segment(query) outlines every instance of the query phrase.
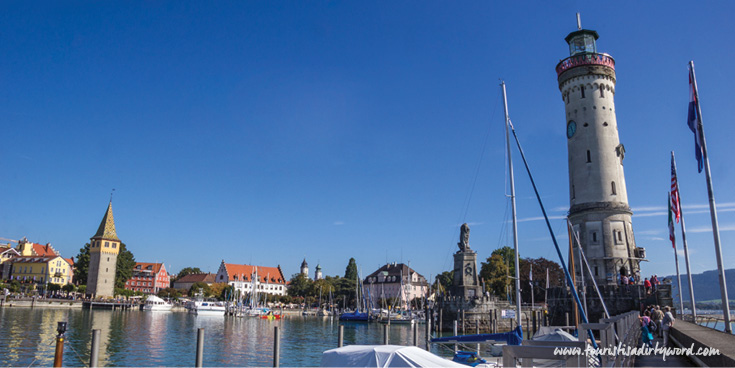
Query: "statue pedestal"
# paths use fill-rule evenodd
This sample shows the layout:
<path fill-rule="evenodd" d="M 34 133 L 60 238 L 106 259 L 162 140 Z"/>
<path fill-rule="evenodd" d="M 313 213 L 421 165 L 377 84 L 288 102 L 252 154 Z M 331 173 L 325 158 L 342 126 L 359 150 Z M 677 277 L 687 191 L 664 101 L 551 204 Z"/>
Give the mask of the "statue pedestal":
<path fill-rule="evenodd" d="M 477 267 L 477 253 L 468 249 L 464 251 L 459 251 L 454 254 L 454 277 L 452 286 L 450 292 L 453 297 L 460 297 L 464 299 L 471 299 L 483 296 L 482 288 L 479 282 Z"/>

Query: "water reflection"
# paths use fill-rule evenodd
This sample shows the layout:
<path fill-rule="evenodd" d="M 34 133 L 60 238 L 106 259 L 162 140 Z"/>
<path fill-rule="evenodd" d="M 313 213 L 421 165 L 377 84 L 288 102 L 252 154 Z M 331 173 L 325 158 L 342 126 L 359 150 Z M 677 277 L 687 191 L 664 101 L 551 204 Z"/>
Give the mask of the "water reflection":
<path fill-rule="evenodd" d="M 272 366 L 272 359 L 274 327 L 278 326 L 281 331 L 281 354 L 280 361 L 282 366 L 319 366 L 322 351 L 337 347 L 339 321 L 330 317 L 305 317 L 294 315 L 280 321 L 258 319 L 192 315 L 182 312 L 164 312 L 85 310 L 22 309 L 0 308 L 0 366 L 52 366 L 57 321 L 69 321 L 64 356 L 64 366 L 84 366 L 89 364 L 92 329 L 101 329 L 99 360 L 100 366 L 194 366 L 197 328 L 205 328 L 204 366 Z M 344 331 L 344 344 L 382 344 L 382 324 L 346 323 Z M 390 329 L 390 343 L 408 345 L 413 342 L 412 327 L 407 325 L 392 325 Z M 419 342 L 424 342 L 424 325 L 419 327 Z"/>

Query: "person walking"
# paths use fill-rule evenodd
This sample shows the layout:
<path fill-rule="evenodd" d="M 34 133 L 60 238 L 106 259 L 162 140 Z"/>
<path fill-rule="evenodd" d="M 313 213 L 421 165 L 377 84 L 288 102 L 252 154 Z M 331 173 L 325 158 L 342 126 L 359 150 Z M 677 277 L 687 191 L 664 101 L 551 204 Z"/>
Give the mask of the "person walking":
<path fill-rule="evenodd" d="M 664 313 L 663 313 L 658 305 L 656 305 L 652 314 L 652 319 L 655 323 L 657 328 L 656 329 L 657 334 L 660 338 L 661 337 L 663 336 L 662 331 L 662 321 L 664 317 Z"/>
<path fill-rule="evenodd" d="M 671 308 L 667 306 L 664 309 L 665 313 L 662 321 L 663 339 L 663 345 L 665 348 L 668 344 L 670 330 L 674 325 L 674 318 L 671 312 Z"/>
<path fill-rule="evenodd" d="M 646 290 L 646 295 L 650 295 L 651 287 L 651 282 L 650 282 L 647 277 L 644 282 L 645 292 Z"/>
<path fill-rule="evenodd" d="M 638 317 L 641 324 L 641 334 L 642 342 L 649 347 L 653 348 L 653 337 L 649 329 L 652 322 L 650 317 L 650 313 L 647 309 L 643 316 Z"/>

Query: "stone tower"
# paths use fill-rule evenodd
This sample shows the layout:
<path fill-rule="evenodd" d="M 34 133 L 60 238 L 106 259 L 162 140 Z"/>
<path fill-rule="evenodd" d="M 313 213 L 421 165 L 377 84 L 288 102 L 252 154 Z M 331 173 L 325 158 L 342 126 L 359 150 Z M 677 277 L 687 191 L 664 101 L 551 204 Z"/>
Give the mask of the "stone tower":
<path fill-rule="evenodd" d="M 569 217 L 575 232 L 579 234 L 581 244 L 597 282 L 603 284 L 616 284 L 621 273 L 639 275 L 639 262 L 645 257 L 643 248 L 636 248 L 631 220 L 632 212 L 628 204 L 623 162 L 625 150 L 619 139 L 614 100 L 616 80 L 615 61 L 610 55 L 597 52 L 596 41 L 599 37 L 596 31 L 582 29 L 580 25 L 577 31 L 570 33 L 565 39 L 570 49 L 570 56 L 557 64 L 558 84 L 565 107 L 569 173 L 570 203 Z M 575 271 L 579 274 L 580 266 Z"/>
<path fill-rule="evenodd" d="M 86 295 L 93 298 L 98 297 L 113 297 L 117 258 L 120 250 L 120 241 L 116 234 L 113 214 L 110 202 L 102 220 L 96 233 L 90 240 L 90 257 L 87 284 Z"/>
<path fill-rule="evenodd" d="M 322 271 L 322 269 L 319 263 L 316 267 L 315 272 L 315 276 L 314 280 L 319 280 L 323 278 Z"/>
<path fill-rule="evenodd" d="M 300 268 L 301 274 L 302 274 L 308 278 L 309 278 L 309 272 L 308 265 L 305 259 L 304 259 L 302 263 Z"/>

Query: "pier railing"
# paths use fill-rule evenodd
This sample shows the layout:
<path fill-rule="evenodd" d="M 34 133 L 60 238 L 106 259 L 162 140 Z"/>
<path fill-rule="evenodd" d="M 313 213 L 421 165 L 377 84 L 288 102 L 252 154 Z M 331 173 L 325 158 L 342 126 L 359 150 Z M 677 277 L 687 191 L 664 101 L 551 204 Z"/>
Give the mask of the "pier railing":
<path fill-rule="evenodd" d="M 599 349 L 609 349 L 613 351 L 620 343 L 624 346 L 636 347 L 640 336 L 640 325 L 637 311 L 632 311 L 606 319 L 601 319 L 599 323 L 579 324 L 578 329 L 580 336 L 580 341 L 568 342 L 551 341 L 547 342 L 541 341 L 524 341 L 521 346 L 512 346 L 508 345 L 503 347 L 503 366 L 509 367 L 518 365 L 525 366 L 533 366 L 535 361 L 542 359 L 559 361 L 568 366 L 589 367 L 593 366 L 610 367 L 630 367 L 634 364 L 633 357 L 618 353 L 614 355 L 607 354 L 593 355 L 588 355 L 587 350 L 594 339 Z"/>

